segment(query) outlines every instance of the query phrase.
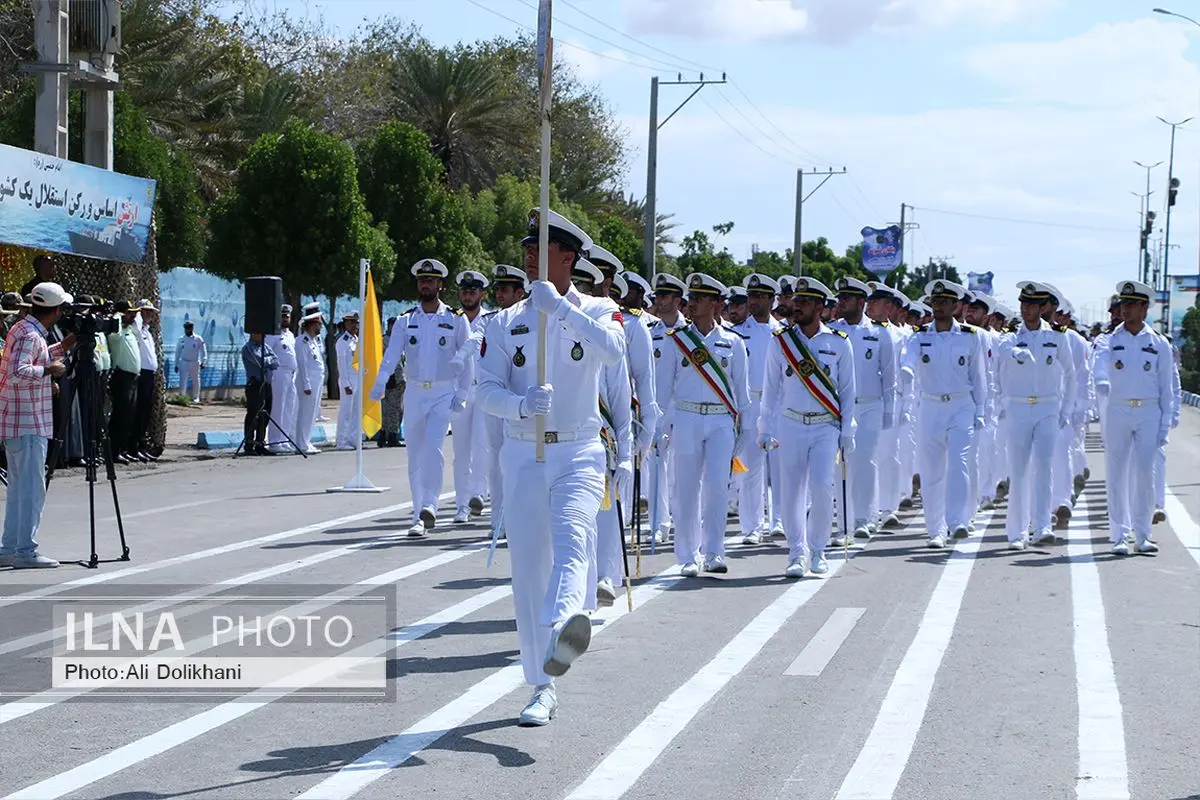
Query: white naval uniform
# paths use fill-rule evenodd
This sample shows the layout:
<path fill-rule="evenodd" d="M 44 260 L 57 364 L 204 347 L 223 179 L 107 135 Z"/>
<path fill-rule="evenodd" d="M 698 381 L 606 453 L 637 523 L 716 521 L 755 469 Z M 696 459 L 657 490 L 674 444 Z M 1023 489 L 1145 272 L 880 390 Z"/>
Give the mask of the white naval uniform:
<path fill-rule="evenodd" d="M 319 337 L 304 332 L 296 342 L 296 355 L 297 367 L 295 377 L 295 388 L 297 395 L 297 410 L 293 437 L 298 447 L 302 452 L 311 453 L 316 450 L 311 443 L 312 432 L 316 419 L 325 378 L 324 347 Z"/>
<path fill-rule="evenodd" d="M 1173 429 L 1179 425 L 1182 405 L 1182 398 L 1179 353 L 1168 339 L 1167 345 L 1172 349 L 1172 395 L 1173 399 L 1170 428 Z M 1157 447 L 1155 462 L 1154 488 L 1155 492 L 1155 510 L 1165 509 L 1166 480 L 1165 482 L 1166 454 L 1165 445 Z"/>
<path fill-rule="evenodd" d="M 404 425 L 408 454 L 408 475 L 413 504 L 413 524 L 419 523 L 422 510 L 431 511 L 435 516 L 443 482 L 444 464 L 443 446 L 449 424 L 452 398 L 466 401 L 474 373 L 474 359 L 467 359 L 457 375 L 452 360 L 469 339 L 469 328 L 465 316 L 440 301 L 436 310 L 428 314 L 419 305 L 397 319 L 372 394 L 381 395 L 389 378 L 403 357 L 406 383 L 404 395 Z"/>
<path fill-rule="evenodd" d="M 295 384 L 297 361 L 295 337 L 291 330 L 284 328 L 280 334 L 266 336 L 265 341 L 278 358 L 278 368 L 273 371 L 271 377 L 272 399 L 271 416 L 275 423 L 268 423 L 267 446 L 277 449 L 290 447 L 285 437 L 290 437 L 295 427 L 297 415 L 297 398 Z"/>
<path fill-rule="evenodd" d="M 632 501 L 625 493 L 631 486 L 618 486 L 610 480 L 610 508 L 598 511 L 594 566 L 594 574 L 590 574 L 587 608 L 595 608 L 595 586 L 597 578 L 609 578 L 616 587 L 621 584 L 624 573 L 622 555 L 622 520 L 618 520 L 616 499 L 620 497 L 623 513 L 628 517 Z M 608 466 L 615 469 L 616 464 L 628 461 L 632 467 L 633 425 L 631 380 L 626 358 L 604 366 L 601 376 L 600 394 L 612 422 L 611 429 L 606 419 L 604 426 L 614 439 L 616 462 Z M 624 320 L 625 327 L 638 324 L 636 319 Z"/>
<path fill-rule="evenodd" d="M 984 356 L 977 328 L 953 321 L 948 331 L 937 332 L 934 323 L 922 326 L 909 338 L 904 355 L 904 368 L 914 374 L 920 395 L 917 418 L 918 464 L 928 536 L 932 540 L 968 523 L 962 498 L 969 492 L 969 473 L 968 456 L 972 439 L 985 414 L 986 384 L 983 362 Z"/>
<path fill-rule="evenodd" d="M 1031 331 L 1023 322 L 1016 330 L 1003 336 L 998 347 L 1003 378 L 1009 476 L 1010 480 L 1006 532 L 1009 542 L 1023 540 L 1027 531 L 1037 534 L 1049 533 L 1052 498 L 1051 475 L 1060 432 L 1076 404 L 1077 385 L 1074 360 L 1064 329 L 1042 321 L 1037 329 Z"/>
<path fill-rule="evenodd" d="M 512 568 L 512 590 L 524 676 L 529 685 L 542 686 L 552 681 L 542 669 L 554 626 L 583 611 L 591 565 L 588 554 L 595 552 L 596 520 L 604 490 L 605 452 L 598 435 L 602 424 L 598 406 L 601 369 L 624 358 L 624 339 L 619 317 L 601 299 L 584 296 L 571 286 L 557 315 L 548 317 L 546 380 L 553 388 L 552 406 L 545 420 L 544 462 L 536 462 L 535 416 L 521 417 L 521 407 L 527 390 L 537 383 L 539 313 L 527 299 L 497 313 L 488 325 L 481 350 L 477 401 L 486 413 L 505 419 L 505 438 L 501 453 L 504 470 L 505 517 L 522 523 L 506 525 Z"/>
<path fill-rule="evenodd" d="M 1073 504 L 1073 478 L 1075 474 L 1082 474 L 1082 465 L 1077 472 L 1073 468 L 1072 450 L 1075 444 L 1075 430 L 1072 420 L 1079 415 L 1087 415 L 1090 376 L 1086 366 L 1087 348 L 1085 340 L 1077 333 L 1062 326 L 1057 326 L 1064 334 L 1074 368 L 1075 390 L 1073 394 L 1073 402 L 1070 406 L 1064 405 L 1063 410 L 1069 421 L 1065 429 L 1059 429 L 1052 470 L 1052 504 L 1055 508 L 1066 505 L 1069 509 Z"/>
<path fill-rule="evenodd" d="M 358 391 L 358 371 L 353 364 L 358 345 L 358 337 L 344 331 L 339 337 L 335 345 L 337 359 L 339 390 L 339 404 L 336 434 L 336 445 L 339 450 L 355 449 L 362 437 L 361 407 Z"/>
<path fill-rule="evenodd" d="M 1150 537 L 1154 497 L 1153 481 L 1155 454 L 1159 444 L 1167 439 L 1173 418 L 1172 372 L 1174 365 L 1170 344 L 1145 323 L 1135 336 L 1122 324 L 1108 337 L 1107 348 L 1097 352 L 1095 371 L 1097 391 L 1109 397 L 1104 432 L 1110 513 L 1111 541 L 1116 545 L 1123 537 L 1121 522 L 1126 520 L 1140 545 Z"/>
<path fill-rule="evenodd" d="M 189 396 L 194 402 L 200 401 L 201 384 L 200 369 L 207 359 L 206 347 L 203 338 L 194 334 L 181 336 L 177 343 L 175 351 L 175 363 L 179 378 L 179 393 Z M 188 392 L 189 382 L 192 391 Z"/>
<path fill-rule="evenodd" d="M 778 495 L 780 488 L 778 477 L 778 453 L 766 451 L 756 446 L 746 446 L 741 457 L 748 471 L 742 474 L 738 506 L 740 528 L 743 535 L 769 533 L 771 524 L 776 520 L 765 519 L 768 464 L 770 462 L 775 500 L 771 508 L 773 516 L 782 519 Z M 746 348 L 749 403 L 742 420 L 743 428 L 752 433 L 757 431 L 767 365 L 771 349 L 778 346 L 774 339 L 775 334 L 783 328 L 783 324 L 768 314 L 768 323 L 760 323 L 751 315 L 735 329 L 742 337 Z"/>
<path fill-rule="evenodd" d="M 980 332 L 985 335 L 983 340 L 985 347 L 985 367 L 988 386 L 988 400 L 985 410 L 985 426 L 980 436 L 977 467 L 978 477 L 978 500 L 988 502 L 994 501 L 996 487 L 1007 473 L 1006 449 L 1001 440 L 999 417 L 1004 403 L 1001 388 L 999 345 L 1003 334 L 983 327 Z"/>
<path fill-rule="evenodd" d="M 995 342 L 991 331 L 985 327 L 975 326 L 976 336 L 978 337 L 984 378 L 985 396 L 983 419 L 983 426 L 977 430 L 972 438 L 968 454 L 968 493 L 963 499 L 963 518 L 972 521 L 985 494 L 984 475 L 984 462 L 992 458 L 994 431 L 992 420 L 996 412 L 995 382 L 993 364 L 994 357 L 993 348 Z"/>
<path fill-rule="evenodd" d="M 907 459 L 903 454 L 910 451 L 906 435 L 913 427 L 912 423 L 904 423 L 889 428 L 880 430 L 876 452 L 878 475 L 877 483 L 878 489 L 877 502 L 880 513 L 884 518 L 896 512 L 901 499 L 911 491 L 911 474 L 905 476 Z M 907 342 L 912 338 L 907 326 L 899 326 L 889 323 L 875 323 L 890 335 L 894 360 L 893 370 L 897 377 L 897 390 L 902 394 L 911 388 L 911 383 L 900 369 L 901 357 Z M 910 417 L 918 404 L 912 396 L 912 391 L 908 392 Z"/>
<path fill-rule="evenodd" d="M 485 416 L 475 402 L 474 381 L 473 376 L 465 400 L 465 409 L 451 413 L 450 422 L 453 431 L 454 465 L 454 484 L 456 496 L 456 509 L 459 513 L 468 511 L 469 502 L 472 497 L 484 498 L 488 495 L 489 473 L 489 461 L 483 420 Z M 479 313 L 473 321 L 467 321 L 469 338 L 481 342 L 490 314 Z M 459 354 L 474 376 L 479 347 L 473 341 L 464 345 L 462 353 Z M 465 313 L 461 318 L 466 321 Z"/>
<path fill-rule="evenodd" d="M 776 334 L 769 354 L 765 375 L 762 411 L 758 424 L 758 434 L 775 438 L 780 443 L 776 452 L 781 463 L 781 471 L 787 478 L 781 487 L 780 502 L 789 551 L 789 562 L 802 559 L 808 564 L 822 556 L 831 534 L 835 488 L 834 467 L 843 431 L 854 436 L 854 418 L 861 407 L 857 405 L 853 348 L 844 333 L 835 332 L 823 323 L 810 340 L 795 325 Z M 798 360 L 801 356 L 788 331 L 796 333 L 837 388 L 841 423 L 816 399 L 791 366 L 781 346 L 785 343 Z"/>
<path fill-rule="evenodd" d="M 636 398 L 639 418 L 634 421 L 631 429 L 639 455 L 644 458 L 649 452 L 661 413 L 657 400 L 652 334 L 645 314 L 639 310 L 619 309 L 622 313 L 627 367 L 633 394 Z M 623 497 L 624 508 L 627 518 L 632 512 L 633 501 Z"/>
<path fill-rule="evenodd" d="M 698 554 L 723 556 L 732 458 L 739 453 L 742 437 L 755 438 L 752 430 L 737 430 L 738 419 L 732 416 L 707 382 L 675 342 L 680 341 L 691 352 L 692 345 L 683 331 L 693 332 L 706 347 L 711 358 L 715 359 L 729 380 L 729 399 L 740 418 L 749 405 L 746 349 L 741 336 L 718 323 L 705 336 L 692 324 L 666 334 L 657 366 L 661 374 L 660 386 L 664 389 L 659 401 L 665 405 L 664 430 L 669 430 L 669 449 L 673 455 L 672 485 L 674 491 L 675 553 L 678 564 L 698 563 Z"/>
<path fill-rule="evenodd" d="M 651 534 L 668 531 L 672 524 L 672 513 L 675 507 L 674 490 L 671 467 L 674 459 L 673 448 L 662 449 L 656 443 L 652 448 L 647 471 L 647 496 L 650 509 L 649 523 L 652 527 Z M 660 318 L 655 318 L 649 326 L 654 363 L 655 397 L 661 412 L 658 427 L 662 428 L 669 388 L 665 383 L 663 366 L 664 358 L 673 358 L 671 352 L 678 349 L 666 335 L 673 328 Z M 687 324 L 686 318 L 678 315 L 674 326 L 682 326 Z"/>
<path fill-rule="evenodd" d="M 848 499 L 851 512 L 849 523 L 851 531 L 874 523 L 878 515 L 878 450 L 881 433 L 896 426 L 897 355 L 894 349 L 894 341 L 887 328 L 874 322 L 864 315 L 857 326 L 838 319 L 828 325 L 832 330 L 844 333 L 851 346 L 854 366 L 855 403 L 853 411 L 855 446 L 848 458 Z"/>

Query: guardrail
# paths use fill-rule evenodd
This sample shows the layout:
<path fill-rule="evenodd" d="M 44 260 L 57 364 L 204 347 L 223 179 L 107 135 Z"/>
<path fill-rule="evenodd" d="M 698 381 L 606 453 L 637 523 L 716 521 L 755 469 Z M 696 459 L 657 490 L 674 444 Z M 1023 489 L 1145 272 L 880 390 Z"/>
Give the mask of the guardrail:
<path fill-rule="evenodd" d="M 1200 394 L 1197 394 L 1189 392 L 1182 392 L 1182 405 L 1200 408 Z"/>

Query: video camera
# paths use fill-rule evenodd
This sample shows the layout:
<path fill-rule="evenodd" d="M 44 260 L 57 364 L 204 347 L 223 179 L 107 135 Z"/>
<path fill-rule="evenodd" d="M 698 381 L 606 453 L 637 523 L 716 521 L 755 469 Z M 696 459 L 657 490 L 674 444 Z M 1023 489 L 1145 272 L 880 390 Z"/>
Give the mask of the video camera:
<path fill-rule="evenodd" d="M 112 315 L 111 303 L 97 304 L 75 304 L 61 318 L 58 325 L 64 333 L 74 333 L 79 341 L 92 341 L 97 334 L 106 335 L 120 332 L 120 320 Z"/>

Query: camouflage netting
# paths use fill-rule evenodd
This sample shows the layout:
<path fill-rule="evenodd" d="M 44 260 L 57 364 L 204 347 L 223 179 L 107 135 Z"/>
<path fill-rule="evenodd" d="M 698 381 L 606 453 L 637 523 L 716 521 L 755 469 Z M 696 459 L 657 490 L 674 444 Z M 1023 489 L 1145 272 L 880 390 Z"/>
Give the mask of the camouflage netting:
<path fill-rule="evenodd" d="M 147 260 L 141 264 L 134 264 L 104 261 L 56 253 L 52 254 L 59 266 L 60 282 L 69 292 L 86 294 L 112 300 L 132 300 L 148 299 L 157 308 L 161 308 L 154 232 L 152 227 L 149 240 Z M 33 276 L 32 261 L 41 251 L 0 244 L 0 288 L 4 291 L 16 291 Z M 149 432 L 152 453 L 160 454 L 164 446 L 166 426 L 166 413 L 163 366 L 164 360 L 160 322 L 156 319 L 151 326 L 160 367 L 156 380 L 152 417 Z"/>

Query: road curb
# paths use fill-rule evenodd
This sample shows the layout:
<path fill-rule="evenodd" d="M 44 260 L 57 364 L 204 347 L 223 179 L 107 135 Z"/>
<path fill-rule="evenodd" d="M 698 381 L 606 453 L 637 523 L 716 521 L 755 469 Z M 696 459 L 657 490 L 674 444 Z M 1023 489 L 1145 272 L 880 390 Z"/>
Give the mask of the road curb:
<path fill-rule="evenodd" d="M 221 431 L 204 431 L 197 434 L 196 448 L 210 450 L 235 449 L 241 444 L 243 437 L 243 430 L 225 430 Z M 336 424 L 317 423 L 313 427 L 310 443 L 316 446 L 325 445 L 332 445 L 336 440 Z"/>

